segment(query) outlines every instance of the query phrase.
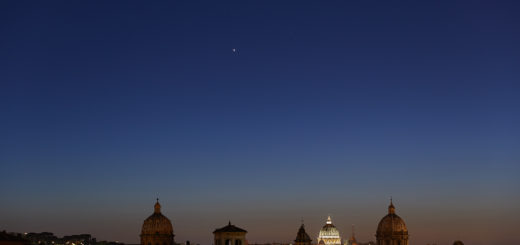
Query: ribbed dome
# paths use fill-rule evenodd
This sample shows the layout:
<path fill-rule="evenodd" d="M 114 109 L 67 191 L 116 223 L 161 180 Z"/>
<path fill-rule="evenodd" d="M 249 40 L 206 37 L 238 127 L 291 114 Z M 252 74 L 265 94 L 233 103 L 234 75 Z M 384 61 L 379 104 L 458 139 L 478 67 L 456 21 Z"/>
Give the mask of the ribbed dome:
<path fill-rule="evenodd" d="M 151 215 L 143 222 L 141 235 L 173 235 L 173 229 L 171 221 L 160 212 L 160 207 L 161 209 L 160 203 L 159 205 L 158 200 L 154 207 L 154 213 Z"/>
<path fill-rule="evenodd" d="M 389 207 L 389 212 L 387 215 L 383 217 L 379 223 L 377 230 L 377 234 L 391 234 L 403 232 L 403 233 L 407 233 L 408 231 L 406 226 L 404 220 L 397 215 L 395 213 L 395 208 L 392 202 Z"/>
<path fill-rule="evenodd" d="M 341 245 L 342 243 L 340 235 L 338 230 L 332 223 L 330 216 L 329 216 L 326 223 L 321 229 L 317 240 L 318 244 L 333 245 Z"/>
<path fill-rule="evenodd" d="M 329 216 L 325 226 L 322 227 L 319 233 L 319 237 L 322 238 L 339 238 L 340 236 L 339 232 L 336 227 L 332 224 L 330 216 Z"/>
<path fill-rule="evenodd" d="M 339 237 L 339 232 L 334 225 L 330 224 L 327 224 L 320 230 L 319 235 L 321 237 L 331 237 L 335 236 Z"/>
<path fill-rule="evenodd" d="M 403 232 L 407 232 L 407 230 L 406 226 L 404 222 L 398 215 L 394 214 L 389 214 L 384 217 L 383 218 L 379 223 L 377 230 L 378 233 L 384 233 Z"/>

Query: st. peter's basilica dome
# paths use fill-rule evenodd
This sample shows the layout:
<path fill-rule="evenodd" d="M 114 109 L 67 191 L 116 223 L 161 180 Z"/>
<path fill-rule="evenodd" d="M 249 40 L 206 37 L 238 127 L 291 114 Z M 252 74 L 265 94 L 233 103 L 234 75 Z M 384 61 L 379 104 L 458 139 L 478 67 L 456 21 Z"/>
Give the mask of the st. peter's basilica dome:
<path fill-rule="evenodd" d="M 321 229 L 319 233 L 318 239 L 318 244 L 333 245 L 341 245 L 341 238 L 339 232 L 335 226 L 332 223 L 330 216 L 329 216 L 326 222 L 326 223 Z"/>

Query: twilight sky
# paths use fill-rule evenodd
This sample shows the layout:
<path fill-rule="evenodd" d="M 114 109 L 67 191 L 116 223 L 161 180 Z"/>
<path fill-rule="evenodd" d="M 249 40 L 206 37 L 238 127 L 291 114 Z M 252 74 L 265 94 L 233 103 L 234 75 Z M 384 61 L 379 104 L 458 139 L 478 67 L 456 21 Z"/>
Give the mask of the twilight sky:
<path fill-rule="evenodd" d="M 287 242 L 294 239 L 302 216 L 313 241 L 329 213 L 344 238 L 348 238 L 352 224 L 356 225 L 358 241 L 373 241 L 378 221 L 386 214 L 390 196 L 394 196 L 397 212 L 407 223 L 412 244 L 449 244 L 459 238 L 467 244 L 519 244 L 520 192 L 520 5 L 519 1 L 391 1 L 353 0 L 345 1 L 157 1 L 0 1 L 0 230 L 23 232 L 51 231 L 59 235 L 89 233 L 98 238 L 138 244 L 141 222 L 152 213 L 156 196 L 160 198 L 164 214 L 172 220 L 177 240 L 211 245 L 212 231 L 230 221 L 248 231 L 248 242 Z"/>

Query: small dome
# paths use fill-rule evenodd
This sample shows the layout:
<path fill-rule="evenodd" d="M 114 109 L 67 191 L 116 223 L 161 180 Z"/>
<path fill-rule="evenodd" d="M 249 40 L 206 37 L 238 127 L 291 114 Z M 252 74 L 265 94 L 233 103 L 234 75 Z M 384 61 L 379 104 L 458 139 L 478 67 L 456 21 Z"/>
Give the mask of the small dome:
<path fill-rule="evenodd" d="M 312 241 L 310 237 L 306 232 L 303 224 L 302 224 L 299 229 L 295 240 L 294 240 L 295 242 L 304 243 L 310 243 Z"/>
<path fill-rule="evenodd" d="M 453 245 L 464 245 L 464 243 L 462 241 L 458 240 L 454 242 Z"/>
<path fill-rule="evenodd" d="M 156 234 L 165 235 L 173 235 L 173 229 L 171 221 L 160 212 L 161 207 L 158 201 L 157 201 L 154 207 L 154 213 L 151 215 L 143 222 L 141 235 L 158 235 Z"/>

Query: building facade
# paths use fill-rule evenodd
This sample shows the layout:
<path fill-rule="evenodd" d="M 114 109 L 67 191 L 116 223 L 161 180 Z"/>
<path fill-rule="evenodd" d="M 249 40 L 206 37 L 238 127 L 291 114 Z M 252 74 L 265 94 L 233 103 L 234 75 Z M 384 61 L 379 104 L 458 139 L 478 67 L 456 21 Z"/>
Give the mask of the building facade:
<path fill-rule="evenodd" d="M 214 245 L 247 245 L 246 237 L 245 236 L 247 232 L 246 230 L 240 228 L 233 225 L 229 221 L 228 225 L 221 228 L 217 229 L 213 232 L 214 236 Z"/>

